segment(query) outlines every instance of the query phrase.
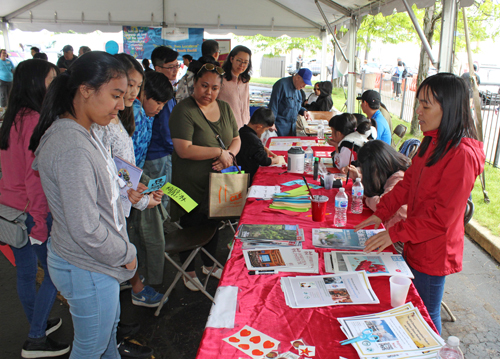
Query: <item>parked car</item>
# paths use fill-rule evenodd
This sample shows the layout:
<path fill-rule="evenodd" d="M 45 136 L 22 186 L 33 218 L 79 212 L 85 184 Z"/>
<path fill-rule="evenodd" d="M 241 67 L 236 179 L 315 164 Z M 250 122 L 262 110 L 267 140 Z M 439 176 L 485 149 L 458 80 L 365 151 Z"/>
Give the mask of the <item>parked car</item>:
<path fill-rule="evenodd" d="M 314 77 L 321 73 L 321 62 L 316 60 L 317 59 L 313 59 L 309 60 L 304 60 L 301 68 L 306 68 L 310 69 Z M 296 63 L 295 62 L 288 65 L 287 66 L 287 71 L 289 75 L 294 75 L 297 71 L 296 67 Z"/>

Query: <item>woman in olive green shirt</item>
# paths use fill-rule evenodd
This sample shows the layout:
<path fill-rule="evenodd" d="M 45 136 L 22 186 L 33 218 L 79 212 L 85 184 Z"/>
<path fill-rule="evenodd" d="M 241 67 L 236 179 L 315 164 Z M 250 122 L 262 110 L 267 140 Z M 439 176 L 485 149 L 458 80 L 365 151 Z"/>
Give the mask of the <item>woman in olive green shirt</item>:
<path fill-rule="evenodd" d="M 206 224 L 211 221 L 207 218 L 208 210 L 209 173 L 213 171 L 218 172 L 232 165 L 232 155 L 236 156 L 240 148 L 240 141 L 237 124 L 230 106 L 224 101 L 216 100 L 219 93 L 222 81 L 223 69 L 207 62 L 194 77 L 194 91 L 192 96 L 182 101 L 174 107 L 170 120 L 170 127 L 174 150 L 172 157 L 172 183 L 188 194 L 199 205 L 188 214 L 176 203 L 172 202 L 172 217 L 174 221 L 180 218 L 181 227 L 186 227 Z M 213 261 L 207 256 L 202 253 L 203 271 L 206 275 L 213 265 Z M 213 255 L 217 247 L 218 231 L 213 238 L 204 248 Z M 193 261 L 185 271 L 197 281 Z M 184 278 L 185 285 L 192 291 L 198 291 L 197 287 Z M 190 252 L 180 252 L 181 261 L 185 262 Z M 220 278 L 221 273 L 220 269 L 211 274 L 216 278 Z M 217 133 L 224 144 L 224 150 L 214 134 Z"/>

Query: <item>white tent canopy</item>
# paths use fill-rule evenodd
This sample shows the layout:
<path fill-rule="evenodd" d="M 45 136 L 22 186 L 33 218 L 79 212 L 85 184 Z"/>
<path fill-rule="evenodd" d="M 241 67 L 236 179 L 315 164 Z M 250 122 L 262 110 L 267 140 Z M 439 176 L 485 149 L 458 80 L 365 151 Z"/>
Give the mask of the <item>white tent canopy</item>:
<path fill-rule="evenodd" d="M 319 36 L 326 24 L 314 0 L 254 0 L 250 1 L 234 0 L 149 0 L 145 1 L 129 0 L 114 1 L 110 0 L 87 0 L 83 1 L 63 0 L 2 0 L 0 11 L 0 18 L 15 28 L 27 31 L 38 31 L 44 29 L 57 32 L 72 30 L 78 32 L 91 32 L 97 30 L 105 32 L 119 32 L 123 25 L 136 26 L 159 26 L 203 28 L 214 34 L 231 33 L 238 35 L 250 35 L 261 34 L 267 36 L 280 36 L 286 34 L 290 36 L 303 37 L 314 35 Z M 318 0 L 329 22 L 348 22 L 352 15 L 359 17 L 368 14 L 374 14 L 381 12 L 385 15 L 390 15 L 395 10 L 406 11 L 401 0 L 335 0 Z M 409 5 L 415 4 L 420 8 L 432 5 L 435 0 L 408 0 Z M 461 6 L 469 6 L 474 0 L 463 0 Z"/>
<path fill-rule="evenodd" d="M 355 95 L 354 62 L 355 55 L 356 33 L 361 18 L 368 14 L 374 15 L 380 12 L 385 16 L 397 11 L 406 11 L 404 1 L 411 7 L 414 3 L 419 9 L 435 4 L 435 0 L 264 0 L 148 0 L 144 1 L 130 0 L 1 0 L 0 15 L 0 24 L 8 47 L 8 29 L 16 28 L 27 31 L 38 31 L 44 29 L 56 32 L 64 32 L 71 30 L 78 32 L 91 32 L 97 30 L 105 32 L 117 32 L 122 30 L 122 26 L 154 26 L 203 28 L 213 34 L 258 35 L 278 37 L 284 35 L 295 37 L 307 37 L 315 34 L 323 40 L 322 58 L 326 54 L 327 24 L 343 24 L 348 28 L 356 31 L 349 31 L 349 49 L 346 55 L 349 59 L 348 94 L 348 112 L 354 110 Z M 439 68 L 448 72 L 451 65 L 451 49 L 457 5 L 456 0 L 442 0 L 444 24 L 441 39 L 447 45 L 440 47 L 440 62 L 446 66 Z M 474 0 L 461 0 L 460 6 L 464 7 L 472 5 Z"/>

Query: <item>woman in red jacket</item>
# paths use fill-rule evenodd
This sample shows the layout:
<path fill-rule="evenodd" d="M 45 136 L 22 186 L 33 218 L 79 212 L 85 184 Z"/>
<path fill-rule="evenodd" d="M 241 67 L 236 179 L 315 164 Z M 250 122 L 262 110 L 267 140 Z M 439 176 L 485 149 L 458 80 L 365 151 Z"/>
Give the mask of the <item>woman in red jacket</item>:
<path fill-rule="evenodd" d="M 393 190 L 382 198 L 374 215 L 356 226 L 356 231 L 373 223 L 376 228 L 390 217 L 404 204 L 408 204 L 407 219 L 399 222 L 387 230 L 372 237 L 366 242 L 365 252 L 378 251 L 379 253 L 394 242 L 400 241 L 404 243 L 404 256 L 415 277 L 413 283 L 422 298 L 437 329 L 441 333 L 440 305 L 444 290 L 445 276 L 462 270 L 462 263 L 464 240 L 464 214 L 466 203 L 474 184 L 476 177 L 482 172 L 485 159 L 482 143 L 478 141 L 476 131 L 469 107 L 469 95 L 466 81 L 450 73 L 440 73 L 424 80 L 417 91 L 417 97 L 419 101 L 417 112 L 420 125 L 425 137 L 412 164 L 406 172 L 403 180 L 396 185 Z"/>

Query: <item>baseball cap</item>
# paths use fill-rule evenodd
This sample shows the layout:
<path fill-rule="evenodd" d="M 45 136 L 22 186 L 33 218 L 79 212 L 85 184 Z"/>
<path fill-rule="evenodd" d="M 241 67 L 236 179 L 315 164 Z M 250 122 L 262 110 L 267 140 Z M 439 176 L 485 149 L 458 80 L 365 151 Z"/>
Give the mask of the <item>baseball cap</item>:
<path fill-rule="evenodd" d="M 312 77 L 312 73 L 309 69 L 305 68 L 301 68 L 297 73 L 298 75 L 302 77 L 303 80 L 306 85 L 312 85 L 311 79 Z"/>
<path fill-rule="evenodd" d="M 368 90 L 361 94 L 363 95 L 358 97 L 355 99 L 365 101 L 370 104 L 380 104 L 381 102 L 381 97 L 379 93 L 379 92 L 372 90 Z"/>
<path fill-rule="evenodd" d="M 63 47 L 63 51 L 64 53 L 69 51 L 73 51 L 73 47 L 71 45 L 67 45 Z"/>

